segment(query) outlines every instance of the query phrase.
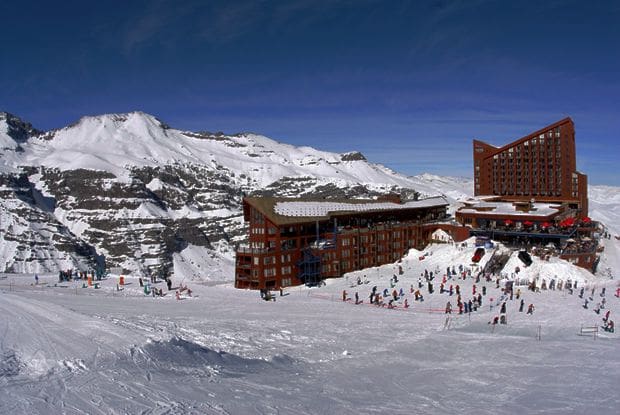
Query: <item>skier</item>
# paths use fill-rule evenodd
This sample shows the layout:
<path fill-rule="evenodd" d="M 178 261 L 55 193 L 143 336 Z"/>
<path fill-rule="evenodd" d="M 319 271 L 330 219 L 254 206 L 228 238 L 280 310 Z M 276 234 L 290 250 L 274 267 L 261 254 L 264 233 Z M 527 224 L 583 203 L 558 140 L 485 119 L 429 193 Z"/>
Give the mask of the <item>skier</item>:
<path fill-rule="evenodd" d="M 445 314 L 451 314 L 452 308 L 451 303 L 449 302 L 447 302 L 445 310 Z"/>
<path fill-rule="evenodd" d="M 528 309 L 526 314 L 533 315 L 534 310 L 534 306 L 533 304 L 529 304 Z"/>
<path fill-rule="evenodd" d="M 35 274 L 34 277 L 35 281 L 35 285 L 38 285 L 39 281 L 39 279 L 38 274 Z"/>
<path fill-rule="evenodd" d="M 609 319 L 610 314 L 611 310 L 608 310 L 606 313 L 604 318 L 603 319 L 604 322 L 607 322 Z"/>
<path fill-rule="evenodd" d="M 614 322 L 611 320 L 609 320 L 603 328 L 605 331 L 609 332 L 614 333 Z"/>
<path fill-rule="evenodd" d="M 501 314 L 506 313 L 506 302 L 503 302 L 501 306 L 500 312 Z"/>
<path fill-rule="evenodd" d="M 524 299 L 521 299 L 519 308 L 519 312 L 523 312 L 524 304 Z"/>
<path fill-rule="evenodd" d="M 356 305 L 359 304 L 359 296 L 357 290 L 355 293 L 355 303 Z"/>
<path fill-rule="evenodd" d="M 407 299 L 405 297 L 404 303 L 404 307 L 405 309 L 409 308 L 409 304 Z"/>
<path fill-rule="evenodd" d="M 342 300 L 344 303 L 347 299 L 347 292 L 348 291 L 344 290 L 342 292 Z"/>

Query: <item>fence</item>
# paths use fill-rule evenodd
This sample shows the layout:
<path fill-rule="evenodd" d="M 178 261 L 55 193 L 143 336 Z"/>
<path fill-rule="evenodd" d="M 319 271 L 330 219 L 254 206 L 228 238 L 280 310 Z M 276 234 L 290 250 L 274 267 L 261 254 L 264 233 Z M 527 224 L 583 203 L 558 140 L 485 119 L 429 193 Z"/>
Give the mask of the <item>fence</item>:
<path fill-rule="evenodd" d="M 597 326 L 581 326 L 580 331 L 577 335 L 584 336 L 592 336 L 595 341 L 597 337 L 599 332 L 599 327 Z"/>

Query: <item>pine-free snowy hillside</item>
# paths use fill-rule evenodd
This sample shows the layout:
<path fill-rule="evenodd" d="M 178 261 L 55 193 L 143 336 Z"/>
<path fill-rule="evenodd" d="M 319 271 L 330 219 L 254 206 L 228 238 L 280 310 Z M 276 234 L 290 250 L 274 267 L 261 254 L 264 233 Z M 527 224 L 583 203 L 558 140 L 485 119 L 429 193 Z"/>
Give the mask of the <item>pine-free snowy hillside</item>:
<path fill-rule="evenodd" d="M 173 277 L 174 287 L 187 283 L 193 294 L 183 291 L 177 300 L 161 280 L 150 287 L 163 288 L 164 296 L 147 295 L 137 276 L 126 276 L 124 290 L 117 290 L 118 275 L 102 280 L 98 289 L 78 280 L 59 283 L 56 274 L 41 275 L 37 285 L 32 275 L 0 275 L 0 414 L 137 414 L 395 414 L 452 415 L 458 413 L 489 415 L 535 414 L 540 415 L 609 415 L 618 413 L 620 370 L 617 333 L 603 332 L 604 316 L 617 323 L 620 312 L 617 280 L 595 276 L 562 260 L 543 261 L 538 258 L 527 268 L 514 254 L 496 276 L 475 280 L 479 267 L 469 261 L 476 249 L 472 238 L 466 245 L 439 244 L 411 252 L 397 263 L 353 272 L 319 287 L 291 287 L 273 301 L 263 301 L 256 291 L 234 289 L 231 285 L 207 286 L 186 281 L 181 271 Z M 515 294 L 512 299 L 501 290 L 518 265 L 521 269 L 515 277 Z M 368 304 L 374 286 L 386 303 L 397 293 L 391 307 Z M 458 314 L 457 285 L 463 302 L 472 302 L 472 311 Z M 526 283 L 535 278 L 540 288 L 544 279 L 547 289 L 531 292 Z M 494 253 L 489 248 L 478 265 L 484 266 Z M 491 324 L 502 315 L 508 324 Z M 433 272 L 433 279 L 423 280 L 424 273 Z M 444 313 L 448 303 L 453 307 L 450 314 Z M 418 289 L 424 301 L 414 299 Z M 591 328 L 599 327 L 596 339 Z"/>
<path fill-rule="evenodd" d="M 84 117 L 74 124 L 58 130 L 40 132 L 16 117 L 3 113 L 0 124 L 3 147 L 0 180 L 0 225 L 3 241 L 0 251 L 0 270 L 19 272 L 37 272 L 91 266 L 105 259 L 107 267 L 119 267 L 132 272 L 179 267 L 191 269 L 194 278 L 224 280 L 232 279 L 232 246 L 245 238 L 240 206 L 242 195 L 251 193 L 288 196 L 307 195 L 326 197 L 371 197 L 388 192 L 397 192 L 408 198 L 441 194 L 444 184 L 451 198 L 464 198 L 468 192 L 460 190 L 461 183 L 450 186 L 449 181 L 435 176 L 407 177 L 380 165 L 368 162 L 359 152 L 338 154 L 280 143 L 263 136 L 252 134 L 227 135 L 220 133 L 190 132 L 173 129 L 153 116 L 139 112 Z"/>

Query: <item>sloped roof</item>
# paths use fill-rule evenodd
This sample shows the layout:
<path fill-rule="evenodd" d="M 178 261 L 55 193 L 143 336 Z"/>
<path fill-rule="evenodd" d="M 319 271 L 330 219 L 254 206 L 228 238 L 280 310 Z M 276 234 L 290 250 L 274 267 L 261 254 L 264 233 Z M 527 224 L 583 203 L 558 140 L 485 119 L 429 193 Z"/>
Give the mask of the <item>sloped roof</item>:
<path fill-rule="evenodd" d="M 480 140 L 474 139 L 474 142 L 485 145 L 493 149 L 492 154 L 497 154 L 511 147 L 513 147 L 541 134 L 545 132 L 567 123 L 574 123 L 570 117 L 567 117 L 563 119 L 542 128 L 536 131 L 507 144 L 497 147 L 499 146 L 492 145 Z"/>
<path fill-rule="evenodd" d="M 443 197 L 434 197 L 421 200 L 398 203 L 365 199 L 352 199 L 342 200 L 295 198 L 255 197 L 245 197 L 244 201 L 258 210 L 276 225 L 283 225 L 328 220 L 333 217 L 358 213 L 369 213 L 414 210 L 432 207 L 446 206 L 450 203 Z"/>

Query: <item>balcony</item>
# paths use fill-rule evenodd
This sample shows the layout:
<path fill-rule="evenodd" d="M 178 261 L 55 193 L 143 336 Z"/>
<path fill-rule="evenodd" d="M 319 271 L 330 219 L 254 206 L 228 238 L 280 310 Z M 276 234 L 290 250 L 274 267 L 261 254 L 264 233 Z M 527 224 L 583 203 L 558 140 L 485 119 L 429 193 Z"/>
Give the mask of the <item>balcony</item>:
<path fill-rule="evenodd" d="M 262 254 L 266 254 L 272 252 L 276 251 L 275 250 L 274 248 L 253 248 L 247 245 L 240 245 L 236 250 L 236 254 L 255 254 L 253 255 Z"/>

